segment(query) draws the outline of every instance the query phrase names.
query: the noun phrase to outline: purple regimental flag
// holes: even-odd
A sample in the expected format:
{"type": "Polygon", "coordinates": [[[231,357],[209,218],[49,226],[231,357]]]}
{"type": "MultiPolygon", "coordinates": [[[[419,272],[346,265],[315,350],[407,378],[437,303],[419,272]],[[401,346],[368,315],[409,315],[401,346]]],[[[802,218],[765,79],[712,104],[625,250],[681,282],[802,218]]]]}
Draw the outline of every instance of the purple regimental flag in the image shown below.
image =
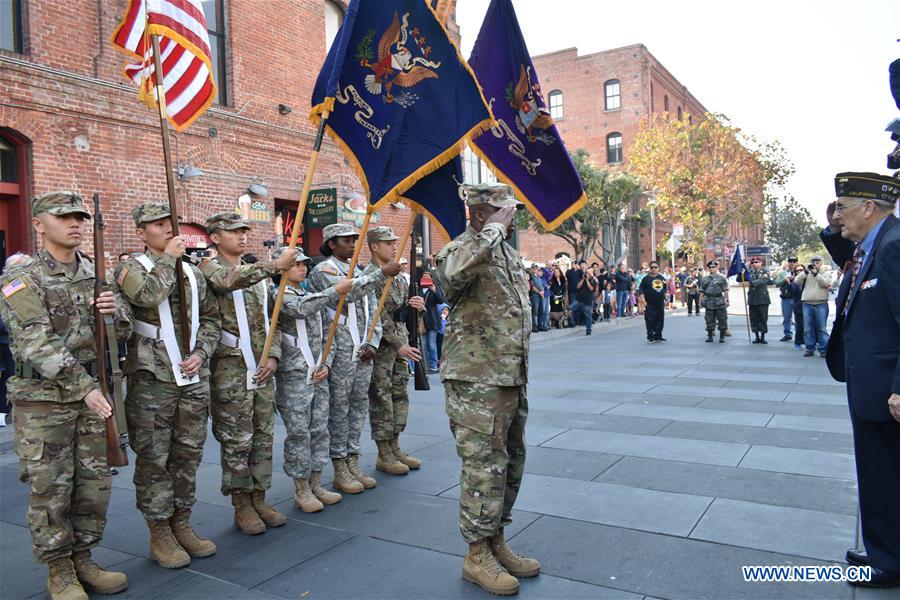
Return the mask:
{"type": "Polygon", "coordinates": [[[554,229],[580,209],[586,201],[581,180],[568,154],[543,98],[538,78],[526,46],[510,0],[492,0],[470,57],[469,64],[479,81],[497,122],[490,130],[474,138],[470,143],[474,151],[489,164],[497,176],[515,190],[516,194],[529,208],[541,225],[548,229],[554,229]]]}

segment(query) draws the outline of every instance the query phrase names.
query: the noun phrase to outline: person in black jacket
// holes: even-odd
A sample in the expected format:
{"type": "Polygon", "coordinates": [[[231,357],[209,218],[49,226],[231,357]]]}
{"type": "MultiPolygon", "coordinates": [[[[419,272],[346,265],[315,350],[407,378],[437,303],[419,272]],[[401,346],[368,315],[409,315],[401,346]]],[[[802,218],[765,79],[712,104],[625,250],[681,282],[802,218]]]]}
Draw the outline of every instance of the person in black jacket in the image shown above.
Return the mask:
{"type": "Polygon", "coordinates": [[[657,343],[667,341],[662,336],[664,324],[665,302],[668,291],[666,279],[659,272],[659,264],[654,261],[649,264],[649,273],[642,278],[640,289],[646,301],[646,306],[644,315],[648,342],[657,343]]]}
{"type": "Polygon", "coordinates": [[[623,261],[619,264],[614,276],[616,295],[616,313],[617,321],[625,313],[632,286],[634,280],[633,276],[629,274],[623,261]]]}
{"type": "Polygon", "coordinates": [[[869,587],[900,587],[900,439],[900,220],[891,214],[900,195],[900,180],[874,173],[839,173],[835,179],[837,200],[830,205],[827,213],[829,224],[820,237],[838,265],[848,265],[836,301],[836,316],[826,356],[827,366],[834,379],[846,383],[854,439],[862,536],[866,551],[847,550],[847,562],[871,566],[870,581],[849,583],[869,587]]]}
{"type": "Polygon", "coordinates": [[[435,285],[430,273],[426,272],[422,276],[420,282],[420,295],[424,298],[425,308],[423,315],[425,332],[424,337],[425,355],[429,373],[438,373],[438,365],[437,336],[440,328],[440,322],[439,305],[447,303],[444,296],[435,285]]]}

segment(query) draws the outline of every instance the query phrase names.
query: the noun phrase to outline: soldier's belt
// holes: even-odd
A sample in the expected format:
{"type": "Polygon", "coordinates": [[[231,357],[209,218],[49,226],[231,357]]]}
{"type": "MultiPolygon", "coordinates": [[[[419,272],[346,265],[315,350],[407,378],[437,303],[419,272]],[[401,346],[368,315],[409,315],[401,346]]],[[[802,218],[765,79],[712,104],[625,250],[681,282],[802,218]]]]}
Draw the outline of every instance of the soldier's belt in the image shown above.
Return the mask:
{"type": "Polygon", "coordinates": [[[132,324],[133,332],[143,337],[155,340],[161,339],[161,327],[139,320],[135,319],[132,324]]]}
{"type": "Polygon", "coordinates": [[[236,349],[240,347],[240,337],[233,334],[227,331],[222,330],[220,334],[219,343],[227,347],[231,348],[236,349]]]}
{"type": "Polygon", "coordinates": [[[282,332],[282,336],[283,340],[287,341],[290,346],[296,348],[301,348],[301,344],[299,338],[296,336],[282,332]]]}
{"type": "MultiPolygon", "coordinates": [[[[20,378],[29,379],[40,381],[44,379],[38,371],[29,364],[15,362],[15,375],[20,378]]],[[[97,377],[98,369],[97,361],[89,361],[81,364],[91,377],[97,377]]]]}

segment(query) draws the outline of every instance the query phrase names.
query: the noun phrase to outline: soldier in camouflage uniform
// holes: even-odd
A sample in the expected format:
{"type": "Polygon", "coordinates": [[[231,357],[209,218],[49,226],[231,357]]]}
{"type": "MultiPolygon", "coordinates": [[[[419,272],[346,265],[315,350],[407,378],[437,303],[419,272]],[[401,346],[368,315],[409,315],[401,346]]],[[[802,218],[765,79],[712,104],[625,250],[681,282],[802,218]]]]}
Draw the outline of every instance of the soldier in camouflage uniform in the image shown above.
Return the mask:
{"type": "Polygon", "coordinates": [[[761,260],[758,256],[751,259],[751,266],[749,273],[750,288],[748,292],[748,305],[750,326],[755,335],[755,340],[751,343],[766,344],[765,336],[768,330],[767,326],[768,312],[770,301],[768,287],[770,280],[769,272],[761,267],[761,260]]]}
{"type": "MultiPolygon", "coordinates": [[[[307,277],[310,259],[298,250],[295,265],[281,276],[288,278],[278,324],[282,340],[281,355],[276,374],[276,404],[287,431],[284,450],[284,470],[295,482],[294,504],[303,512],[318,512],[342,499],[340,494],[325,490],[320,483],[321,473],[328,460],[328,443],[329,388],[327,380],[333,358],[333,353],[324,359],[324,363],[316,370],[316,365],[321,358],[323,343],[323,323],[321,314],[327,303],[337,302],[338,295],[352,290],[354,280],[344,279],[334,286],[315,294],[306,292],[300,285],[307,277]]],[[[284,250],[279,248],[272,257],[277,259],[284,250]]],[[[270,295],[274,297],[278,287],[273,285],[270,295]]]]}
{"type": "Polygon", "coordinates": [[[701,277],[698,286],[700,293],[700,303],[705,309],[705,319],[707,334],[706,342],[713,343],[713,336],[717,323],[720,334],[719,342],[724,343],[728,326],[727,321],[727,308],[729,304],[728,295],[728,281],[719,271],[719,265],[717,261],[713,260],[707,263],[709,274],[701,277]]]}
{"type": "Polygon", "coordinates": [[[147,521],[150,532],[150,557],[166,569],[189,565],[191,557],[200,558],[213,555],[217,548],[212,541],[200,538],[192,528],[189,519],[196,497],[196,473],[201,461],[206,434],[210,398],[208,364],[216,345],[220,330],[218,305],[197,268],[185,263],[183,267],[192,341],[189,354],[184,357],[181,333],[180,295],[177,288],[176,265],[185,251],[181,236],[173,237],[169,204],[148,202],[136,206],[132,212],[137,235],[146,247],[146,252],[130,256],[116,268],[116,283],[134,313],[134,334],[128,342],[124,372],[127,376],[126,416],[131,447],[136,453],[134,478],[137,507],[147,521]]]}
{"type": "MultiPolygon", "coordinates": [[[[421,360],[420,352],[410,345],[405,320],[408,307],[418,310],[424,310],[424,300],[418,295],[407,300],[409,286],[402,277],[393,278],[380,320],[382,328],[382,339],[373,362],[373,373],[369,391],[369,414],[372,436],[378,447],[377,470],[396,475],[405,475],[412,469],[421,468],[421,461],[404,453],[399,444],[399,435],[405,428],[408,416],[409,404],[407,385],[409,378],[408,360],[421,360]]],[[[367,241],[373,260],[364,272],[368,274],[377,271],[395,256],[398,238],[390,227],[378,226],[367,231],[367,241]]]]}
{"type": "Polygon", "coordinates": [[[221,445],[222,494],[231,497],[235,513],[235,524],[246,535],[262,534],[268,527],[278,527],[286,524],[286,517],[265,502],[266,491],[271,487],[275,405],[273,377],[281,354],[281,336],[276,327],[267,363],[258,365],[269,330],[268,315],[275,299],[268,294],[268,278],[291,268],[295,263],[296,249],[287,249],[275,260],[243,265],[241,257],[246,251],[249,226],[238,213],[222,212],[207,218],[206,229],[217,250],[217,257],[202,264],[201,270],[219,302],[222,324],[222,332],[212,361],[211,408],[214,435],[221,445]]]}
{"type": "MultiPolygon", "coordinates": [[[[90,218],[78,193],[53,191],[32,200],[33,229],[43,238],[42,251],[7,271],[0,282],[0,313],[9,330],[11,347],[16,363],[16,372],[8,381],[8,393],[15,406],[15,447],[19,460],[19,479],[31,487],[27,519],[32,534],[34,559],[49,566],[48,591],[52,599],[87,599],[85,589],[109,595],[127,588],[126,574],[102,570],[91,558],[90,550],[101,541],[111,489],[111,478],[106,459],[105,420],[112,412],[96,381],[97,360],[94,336],[94,267],[90,260],[76,250],[83,240],[85,221],[90,218]]],[[[129,313],[112,292],[103,292],[96,301],[101,313],[115,315],[117,335],[123,340],[131,334],[129,313]]]]}
{"type": "MultiPolygon", "coordinates": [[[[356,494],[375,486],[377,482],[359,469],[360,436],[368,408],[368,390],[371,379],[373,359],[381,338],[381,327],[377,325],[373,338],[367,342],[366,338],[370,319],[377,306],[377,298],[374,292],[387,276],[398,275],[400,264],[392,261],[364,285],[356,286],[348,296],[341,315],[336,317],[337,302],[328,304],[324,317],[324,326],[328,331],[334,318],[339,318],[332,351],[334,356],[329,377],[330,398],[329,417],[330,453],[334,467],[333,486],[342,492],[356,494]]],[[[340,279],[348,277],[350,260],[360,233],[350,224],[338,223],[324,227],[321,251],[328,258],[314,267],[308,279],[308,289],[312,292],[320,292],[337,284],[340,279]]],[[[363,275],[358,266],[352,277],[357,278],[363,275]]]]}
{"type": "Polygon", "coordinates": [[[525,271],[518,252],[504,241],[515,216],[517,203],[507,185],[467,186],[470,223],[466,231],[441,250],[436,257],[436,273],[439,284],[452,307],[444,339],[440,373],[446,390],[446,409],[462,463],[460,499],[460,531],[470,547],[463,566],[463,577],[491,592],[504,595],[516,594],[519,585],[517,577],[536,576],[541,568],[537,560],[518,555],[505,544],[503,528],[511,522],[511,513],[524,472],[525,454],[524,428],[528,410],[526,391],[529,339],[531,330],[530,305],[525,271]]]}

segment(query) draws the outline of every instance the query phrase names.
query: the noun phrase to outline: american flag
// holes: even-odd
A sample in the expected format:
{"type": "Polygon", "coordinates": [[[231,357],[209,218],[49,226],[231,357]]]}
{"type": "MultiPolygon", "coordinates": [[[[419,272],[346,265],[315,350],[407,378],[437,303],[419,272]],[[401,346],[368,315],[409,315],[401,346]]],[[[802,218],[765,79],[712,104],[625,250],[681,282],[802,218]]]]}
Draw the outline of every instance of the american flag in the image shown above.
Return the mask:
{"type": "Polygon", "coordinates": [[[112,36],[111,44],[140,61],[124,65],[124,75],[138,86],[140,97],[153,106],[156,100],[156,77],[150,35],[160,35],[160,51],[167,118],[178,132],[184,130],[212,104],[216,97],[216,87],[213,77],[206,20],[199,0],[130,0],[125,16],[112,36]]]}

